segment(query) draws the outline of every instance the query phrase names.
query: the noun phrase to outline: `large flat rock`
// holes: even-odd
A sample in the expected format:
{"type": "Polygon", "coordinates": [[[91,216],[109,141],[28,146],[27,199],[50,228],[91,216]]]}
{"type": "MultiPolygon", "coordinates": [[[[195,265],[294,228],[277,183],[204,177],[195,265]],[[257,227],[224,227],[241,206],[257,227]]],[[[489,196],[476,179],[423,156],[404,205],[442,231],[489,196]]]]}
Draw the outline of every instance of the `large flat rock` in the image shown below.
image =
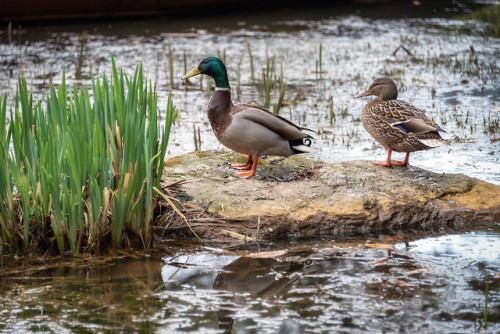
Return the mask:
{"type": "MultiPolygon", "coordinates": [[[[167,160],[163,181],[163,186],[184,179],[191,181],[172,188],[183,200],[202,208],[206,217],[202,219],[190,219],[192,228],[203,239],[213,239],[227,230],[263,240],[289,239],[336,238],[380,234],[396,234],[419,235],[455,232],[486,226],[491,226],[500,222],[500,187],[460,174],[436,174],[413,166],[388,168],[374,165],[367,161],[325,162],[302,155],[288,158],[270,158],[261,160],[255,177],[245,180],[235,178],[227,162],[244,162],[245,157],[225,151],[210,151],[188,154],[167,160]],[[207,214],[215,219],[206,219],[207,214]]],[[[185,224],[180,221],[175,224],[171,224],[167,230],[179,237],[189,236],[191,232],[185,224]]]]}

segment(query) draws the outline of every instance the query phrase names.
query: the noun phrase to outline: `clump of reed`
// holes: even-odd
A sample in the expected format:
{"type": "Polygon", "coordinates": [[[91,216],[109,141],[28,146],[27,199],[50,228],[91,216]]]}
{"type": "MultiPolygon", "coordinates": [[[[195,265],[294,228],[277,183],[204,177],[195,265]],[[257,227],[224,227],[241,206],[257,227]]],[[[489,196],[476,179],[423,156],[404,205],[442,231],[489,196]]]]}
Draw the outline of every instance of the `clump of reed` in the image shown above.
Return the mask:
{"type": "Polygon", "coordinates": [[[10,114],[10,123],[7,128],[7,97],[0,104],[0,236],[4,250],[11,251],[40,247],[51,248],[54,241],[59,251],[70,250],[75,253],[84,250],[99,251],[102,242],[111,242],[111,246],[120,247],[128,231],[136,233],[147,247],[152,235],[153,212],[158,201],[153,192],[153,187],[159,187],[171,127],[176,111],[171,99],[168,98],[164,129],[159,128],[156,91],[143,78],[142,65],[138,65],[133,76],[129,78],[123,71],[118,71],[113,58],[111,81],[104,74],[101,80],[92,78],[93,102],[86,86],[72,89],[66,86],[64,73],[58,89],[52,83],[44,103],[34,102],[25,80],[19,79],[18,89],[10,114]]]}
{"type": "Polygon", "coordinates": [[[84,56],[84,49],[87,42],[87,36],[88,32],[84,30],[81,35],[80,40],[80,47],[78,56],[78,60],[76,68],[75,78],[79,80],[80,78],[81,80],[83,62],[84,56]]]}
{"type": "Polygon", "coordinates": [[[269,108],[271,104],[271,96],[279,94],[277,102],[273,106],[273,113],[279,116],[280,109],[284,102],[284,98],[287,90],[287,85],[284,80],[284,71],[282,63],[281,66],[280,75],[277,74],[274,59],[267,58],[266,63],[266,67],[262,71],[262,83],[260,91],[261,95],[263,98],[263,108],[269,108]]]}

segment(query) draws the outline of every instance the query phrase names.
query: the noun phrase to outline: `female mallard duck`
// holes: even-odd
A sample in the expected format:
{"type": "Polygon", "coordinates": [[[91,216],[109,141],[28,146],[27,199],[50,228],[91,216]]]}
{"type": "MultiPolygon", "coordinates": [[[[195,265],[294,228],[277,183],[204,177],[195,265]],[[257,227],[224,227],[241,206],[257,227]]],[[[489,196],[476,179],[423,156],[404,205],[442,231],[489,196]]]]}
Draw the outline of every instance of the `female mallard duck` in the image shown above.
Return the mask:
{"type": "Polygon", "coordinates": [[[425,116],[423,112],[410,104],[403,101],[397,100],[398,92],[394,81],[389,78],[383,77],[375,79],[366,91],[355,96],[357,98],[373,95],[378,96],[366,104],[361,113],[361,121],[364,127],[371,136],[386,148],[388,149],[387,162],[375,161],[374,164],[390,167],[392,165],[403,166],[407,166],[410,153],[415,151],[431,149],[449,142],[441,138],[439,132],[445,132],[442,128],[425,116]],[[397,161],[391,160],[391,154],[393,150],[399,152],[407,152],[404,161],[397,161]]]}
{"type": "Polygon", "coordinates": [[[311,145],[311,136],[302,132],[305,128],[300,127],[291,122],[264,109],[247,105],[232,105],[231,94],[225,65],[218,58],[210,57],[201,61],[199,65],[181,78],[186,79],[199,74],[206,74],[215,80],[216,87],[208,106],[208,117],[215,136],[225,146],[235,151],[249,156],[246,164],[231,164],[232,168],[239,169],[235,176],[242,178],[251,178],[255,173],[259,156],[266,155],[287,157],[299,153],[312,152],[311,145]]]}

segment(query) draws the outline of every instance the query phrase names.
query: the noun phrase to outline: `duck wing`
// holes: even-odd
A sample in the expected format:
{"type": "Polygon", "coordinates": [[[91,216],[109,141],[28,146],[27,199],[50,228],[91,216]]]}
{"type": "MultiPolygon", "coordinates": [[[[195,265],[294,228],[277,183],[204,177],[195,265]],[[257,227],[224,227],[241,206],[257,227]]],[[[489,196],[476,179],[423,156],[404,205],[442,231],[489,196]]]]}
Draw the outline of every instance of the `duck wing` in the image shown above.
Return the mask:
{"type": "Polygon", "coordinates": [[[279,135],[286,140],[293,140],[303,138],[313,138],[313,137],[301,131],[306,130],[314,131],[307,128],[301,127],[282,117],[274,114],[264,109],[247,105],[236,105],[231,112],[232,116],[238,115],[246,120],[262,126],[279,135]]]}
{"type": "Polygon", "coordinates": [[[445,132],[441,127],[431,120],[420,110],[407,102],[398,100],[392,100],[381,103],[377,105],[377,113],[380,118],[392,126],[396,127],[405,132],[408,133],[422,134],[432,132],[445,132]]]}

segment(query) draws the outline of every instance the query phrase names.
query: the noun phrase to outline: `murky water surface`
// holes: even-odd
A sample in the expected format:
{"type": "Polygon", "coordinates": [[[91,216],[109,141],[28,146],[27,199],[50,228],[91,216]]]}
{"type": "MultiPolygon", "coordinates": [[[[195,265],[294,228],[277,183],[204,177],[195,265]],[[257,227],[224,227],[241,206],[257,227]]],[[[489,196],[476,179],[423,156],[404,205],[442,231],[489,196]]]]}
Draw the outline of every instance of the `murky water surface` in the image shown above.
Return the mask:
{"type": "Polygon", "coordinates": [[[385,249],[364,247],[368,239],[347,243],[330,242],[296,245],[277,245],[263,249],[265,257],[254,256],[258,249],[236,251],[194,246],[173,249],[171,254],[118,253],[111,257],[46,258],[3,260],[0,276],[0,331],[6,333],[29,331],[66,333],[73,332],[110,332],[114,331],[171,332],[193,331],[206,333],[217,332],[252,333],[305,333],[309,332],[362,333],[497,333],[500,329],[500,241],[498,229],[395,243],[391,256],[385,249]],[[485,312],[485,291],[489,295],[485,312]]]}
{"type": "MultiPolygon", "coordinates": [[[[91,76],[110,72],[111,53],[115,55],[117,64],[131,75],[137,63],[142,62],[146,76],[155,82],[161,107],[170,92],[180,110],[180,117],[174,129],[168,154],[173,157],[194,150],[193,127],[200,128],[203,150],[223,147],[213,135],[206,116],[206,109],[210,96],[206,86],[212,79],[197,76],[186,83],[179,78],[206,56],[220,55],[227,65],[234,101],[263,106],[262,76],[268,61],[275,79],[281,78],[286,91],[280,114],[299,124],[318,131],[314,145],[318,150],[314,157],[330,161],[384,159],[387,152],[369,136],[360,124],[360,111],[369,99],[354,99],[354,95],[366,89],[374,78],[383,75],[395,79],[400,91],[399,97],[421,108],[447,131],[446,138],[454,140],[450,146],[411,154],[411,164],[438,172],[457,172],[500,184],[499,150],[500,92],[498,58],[500,51],[500,39],[482,36],[483,23],[436,18],[399,18],[419,14],[417,5],[402,14],[374,8],[373,12],[396,15],[388,20],[362,17],[335,7],[315,11],[311,10],[282,12],[277,15],[257,15],[171,20],[154,19],[135,22],[45,27],[30,27],[15,29],[11,44],[5,30],[1,32],[0,57],[0,92],[14,96],[18,75],[26,77],[37,97],[44,98],[50,82],[61,83],[61,69],[65,67],[68,82],[77,85],[87,85],[91,76]],[[81,80],[75,80],[80,54],[82,55],[81,80]],[[403,46],[412,53],[413,57],[398,46],[403,46]]],[[[459,16],[465,5],[450,3],[443,14],[456,11],[459,16]]],[[[271,90],[270,110],[279,98],[280,84],[271,90]]]]}

